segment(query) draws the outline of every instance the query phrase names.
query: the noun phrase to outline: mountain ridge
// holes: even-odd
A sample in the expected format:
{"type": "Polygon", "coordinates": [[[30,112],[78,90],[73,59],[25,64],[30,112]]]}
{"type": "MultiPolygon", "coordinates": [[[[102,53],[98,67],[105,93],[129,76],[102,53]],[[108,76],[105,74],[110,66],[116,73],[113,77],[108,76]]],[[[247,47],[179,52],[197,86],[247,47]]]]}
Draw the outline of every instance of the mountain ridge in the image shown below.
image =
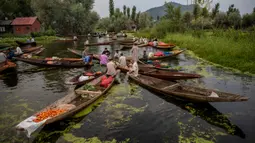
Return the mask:
{"type": "MultiPolygon", "coordinates": [[[[144,12],[147,12],[151,17],[152,15],[153,19],[157,19],[158,15],[159,17],[163,17],[165,14],[165,9],[166,9],[165,5],[160,6],[151,8],[144,12]]],[[[183,5],[179,3],[173,2],[167,2],[171,4],[176,8],[179,6],[181,7],[181,13],[185,13],[186,11],[191,12],[193,11],[194,5],[195,4],[187,5],[183,5]]]]}

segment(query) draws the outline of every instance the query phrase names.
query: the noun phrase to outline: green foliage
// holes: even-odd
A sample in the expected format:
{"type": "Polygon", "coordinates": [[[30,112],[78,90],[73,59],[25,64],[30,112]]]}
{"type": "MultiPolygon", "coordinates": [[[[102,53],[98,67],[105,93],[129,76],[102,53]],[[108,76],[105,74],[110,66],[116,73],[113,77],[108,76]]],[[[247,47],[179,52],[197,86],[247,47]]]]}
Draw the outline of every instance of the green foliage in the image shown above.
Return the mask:
{"type": "Polygon", "coordinates": [[[51,26],[57,33],[62,34],[85,34],[90,32],[93,30],[96,23],[99,18],[98,14],[94,12],[91,11],[93,7],[94,0],[88,0],[84,1],[78,0],[64,0],[66,1],[58,0],[53,0],[49,1],[41,0],[33,0],[32,2],[31,0],[31,5],[34,10],[42,23],[43,28],[46,29],[51,26]]]}
{"type": "Polygon", "coordinates": [[[34,11],[32,9],[30,4],[31,2],[31,0],[1,0],[0,3],[0,19],[3,19],[5,17],[12,19],[16,17],[33,16],[35,15],[34,11]]]}
{"type": "Polygon", "coordinates": [[[130,18],[130,8],[128,6],[127,11],[127,17],[130,18]]]}
{"type": "MultiPolygon", "coordinates": [[[[255,73],[255,62],[254,64],[255,56],[255,42],[254,40],[255,36],[254,32],[248,33],[244,33],[241,31],[230,29],[226,31],[220,30],[221,31],[216,30],[215,33],[222,33],[218,35],[208,36],[200,36],[204,38],[198,38],[191,35],[193,34],[187,33],[183,34],[179,33],[172,33],[166,36],[164,41],[168,42],[170,41],[180,46],[188,49],[194,51],[194,53],[200,57],[212,62],[228,67],[234,68],[246,72],[255,73]]],[[[205,33],[204,31],[201,32],[205,33]]]]}
{"type": "Polygon", "coordinates": [[[200,17],[196,20],[194,20],[193,19],[192,24],[193,29],[211,29],[213,24],[211,23],[213,23],[211,19],[209,18],[200,17]]]}
{"type": "Polygon", "coordinates": [[[254,23],[255,25],[255,19],[253,17],[254,14],[245,14],[242,19],[242,26],[243,28],[247,28],[253,25],[254,23]]]}
{"type": "Polygon", "coordinates": [[[185,13],[182,18],[182,22],[187,25],[186,26],[186,27],[190,27],[191,22],[192,20],[192,16],[190,12],[185,12],[185,13]]]}
{"type": "Polygon", "coordinates": [[[113,0],[109,0],[109,17],[112,17],[114,14],[114,1],[113,0]]]}
{"type": "Polygon", "coordinates": [[[174,16],[174,6],[170,3],[165,3],[165,8],[166,6],[165,13],[166,13],[164,17],[167,19],[172,19],[174,16]]]}
{"type": "Polygon", "coordinates": [[[217,13],[214,20],[214,26],[218,28],[223,28],[227,27],[227,22],[228,24],[227,18],[227,14],[223,12],[219,12],[221,13],[217,13]]]}
{"type": "Polygon", "coordinates": [[[127,9],[126,5],[125,4],[123,7],[123,13],[126,17],[127,9]]]}
{"type": "Polygon", "coordinates": [[[139,16],[138,23],[139,24],[137,24],[139,29],[143,29],[147,27],[150,27],[152,24],[152,20],[151,20],[149,15],[147,14],[149,13],[141,13],[139,16]]]}
{"type": "Polygon", "coordinates": [[[212,15],[211,16],[213,20],[215,17],[219,12],[220,4],[218,2],[212,10],[212,15]]]}
{"type": "Polygon", "coordinates": [[[200,6],[197,4],[196,3],[193,11],[193,15],[196,20],[200,15],[200,6]]]}
{"type": "Polygon", "coordinates": [[[239,9],[235,8],[234,4],[233,4],[229,6],[227,13],[228,17],[231,13],[236,13],[234,12],[240,13],[239,9]]]}
{"type": "Polygon", "coordinates": [[[209,14],[208,10],[205,6],[202,10],[201,17],[202,15],[205,19],[206,18],[210,15],[209,14]]]}
{"type": "Polygon", "coordinates": [[[134,5],[132,9],[131,19],[134,21],[136,17],[136,7],[134,5]]]}
{"type": "Polygon", "coordinates": [[[228,21],[230,25],[231,26],[235,28],[239,28],[241,24],[241,17],[240,13],[236,11],[237,12],[231,12],[228,16],[228,21]]]}
{"type": "Polygon", "coordinates": [[[140,11],[136,14],[136,18],[135,23],[138,24],[141,12],[140,11]]]}

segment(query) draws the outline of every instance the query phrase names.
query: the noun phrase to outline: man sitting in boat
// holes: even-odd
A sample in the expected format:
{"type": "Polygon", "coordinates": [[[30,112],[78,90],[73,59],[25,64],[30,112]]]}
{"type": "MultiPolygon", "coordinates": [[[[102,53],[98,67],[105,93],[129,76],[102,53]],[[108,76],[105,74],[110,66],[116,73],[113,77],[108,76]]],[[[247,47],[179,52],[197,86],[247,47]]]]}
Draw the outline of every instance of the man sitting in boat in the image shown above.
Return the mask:
{"type": "Polygon", "coordinates": [[[148,54],[147,56],[146,50],[144,50],[143,55],[143,59],[146,60],[148,59],[148,54]]]}
{"type": "Polygon", "coordinates": [[[78,40],[77,36],[73,36],[73,40],[78,40]]]}
{"type": "Polygon", "coordinates": [[[26,42],[27,43],[31,43],[31,40],[28,38],[26,42]]]}
{"type": "Polygon", "coordinates": [[[89,44],[89,40],[86,40],[84,44],[85,46],[89,44]]]}
{"type": "Polygon", "coordinates": [[[7,63],[7,59],[6,55],[2,52],[0,54],[0,67],[6,65],[7,63]]]}
{"type": "Polygon", "coordinates": [[[111,58],[107,64],[107,71],[106,75],[109,76],[115,76],[117,73],[116,67],[117,67],[115,63],[114,63],[112,59],[111,58]]]}
{"type": "Polygon", "coordinates": [[[84,57],[88,55],[89,48],[87,47],[85,47],[84,51],[82,53],[82,58],[86,58],[84,57]]]}
{"type": "Polygon", "coordinates": [[[35,40],[32,36],[31,41],[31,42],[35,42],[35,40]]]}
{"type": "Polygon", "coordinates": [[[7,59],[11,59],[10,60],[15,56],[15,54],[9,47],[7,55],[7,59]]]}
{"type": "Polygon", "coordinates": [[[106,54],[108,57],[110,56],[110,52],[106,47],[102,53],[102,54],[106,54]]]}
{"type": "Polygon", "coordinates": [[[131,64],[133,64],[129,66],[130,68],[129,67],[129,72],[126,74],[131,75],[137,77],[138,75],[138,70],[139,72],[137,61],[135,61],[131,60],[131,64]]]}
{"type": "Polygon", "coordinates": [[[126,59],[126,58],[123,54],[122,52],[120,55],[119,62],[120,66],[125,68],[126,66],[127,68],[126,59]]]}
{"type": "Polygon", "coordinates": [[[100,65],[107,65],[108,61],[108,56],[106,54],[102,54],[101,56],[100,54],[100,65]]]}
{"type": "Polygon", "coordinates": [[[114,57],[115,59],[119,59],[121,53],[118,51],[120,50],[116,50],[115,55],[114,53],[114,57]]]}
{"type": "Polygon", "coordinates": [[[16,49],[15,55],[18,55],[23,54],[23,53],[20,47],[18,46],[16,49]]]}
{"type": "Polygon", "coordinates": [[[153,42],[153,46],[155,47],[159,44],[158,43],[156,38],[153,42]]]}

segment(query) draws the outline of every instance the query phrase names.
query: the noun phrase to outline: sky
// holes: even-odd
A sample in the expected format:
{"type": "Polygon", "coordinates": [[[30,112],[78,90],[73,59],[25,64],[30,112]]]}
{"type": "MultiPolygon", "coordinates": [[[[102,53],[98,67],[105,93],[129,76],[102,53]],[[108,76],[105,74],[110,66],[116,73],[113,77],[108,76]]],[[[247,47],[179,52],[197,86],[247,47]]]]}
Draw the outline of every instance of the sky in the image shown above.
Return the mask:
{"type": "MultiPolygon", "coordinates": [[[[134,5],[136,6],[137,10],[143,12],[149,9],[154,7],[161,6],[165,3],[165,1],[169,2],[171,1],[186,5],[187,4],[187,0],[114,0],[115,8],[120,8],[122,11],[124,5],[131,7],[134,5]]],[[[213,7],[218,1],[220,4],[220,10],[223,11],[227,11],[229,5],[234,4],[236,5],[234,6],[240,9],[241,14],[250,13],[251,13],[253,9],[255,6],[255,0],[213,0],[213,7]]],[[[108,10],[109,4],[109,0],[95,0],[94,9],[97,13],[98,12],[101,17],[107,17],[109,14],[109,8],[108,10]]]]}

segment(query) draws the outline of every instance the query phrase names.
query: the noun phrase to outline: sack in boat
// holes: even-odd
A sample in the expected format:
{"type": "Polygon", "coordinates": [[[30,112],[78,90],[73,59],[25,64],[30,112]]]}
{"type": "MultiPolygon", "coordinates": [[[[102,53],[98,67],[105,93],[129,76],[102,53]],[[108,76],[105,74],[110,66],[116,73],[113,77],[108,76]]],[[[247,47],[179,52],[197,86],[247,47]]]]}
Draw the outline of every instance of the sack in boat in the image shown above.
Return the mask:
{"type": "Polygon", "coordinates": [[[159,57],[161,56],[164,56],[163,52],[157,52],[153,55],[159,57]]]}
{"type": "Polygon", "coordinates": [[[84,74],[87,76],[93,76],[95,74],[88,72],[84,74]]]}
{"type": "Polygon", "coordinates": [[[47,64],[54,64],[54,62],[52,61],[47,61],[47,64]]]}
{"type": "Polygon", "coordinates": [[[85,81],[89,79],[89,76],[80,76],[78,80],[80,82],[85,81]]]}
{"type": "Polygon", "coordinates": [[[107,88],[113,80],[113,77],[111,75],[110,77],[104,80],[103,79],[100,85],[101,86],[105,88],[107,88]]]}
{"type": "Polygon", "coordinates": [[[216,95],[218,94],[214,92],[213,91],[209,97],[213,97],[218,98],[220,96],[216,95]]]}

